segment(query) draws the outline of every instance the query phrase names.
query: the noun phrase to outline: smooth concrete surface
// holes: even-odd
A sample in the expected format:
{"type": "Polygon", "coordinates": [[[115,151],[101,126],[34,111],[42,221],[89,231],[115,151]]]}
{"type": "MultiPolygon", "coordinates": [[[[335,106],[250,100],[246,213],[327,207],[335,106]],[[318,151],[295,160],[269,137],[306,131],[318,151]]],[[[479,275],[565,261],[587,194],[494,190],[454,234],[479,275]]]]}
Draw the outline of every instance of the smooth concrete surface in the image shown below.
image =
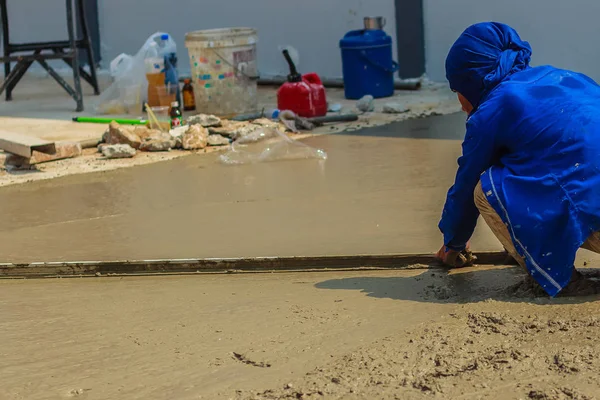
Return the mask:
{"type": "MultiPolygon", "coordinates": [[[[329,156],[327,161],[309,160],[279,161],[239,166],[220,165],[215,154],[199,155],[157,164],[103,173],[80,175],[0,189],[0,244],[0,261],[11,262],[146,259],[171,258],[340,255],[436,252],[442,241],[437,225],[448,187],[452,184],[464,126],[464,115],[455,115],[414,120],[350,133],[325,135],[308,139],[304,143],[326,150],[329,156]]],[[[499,245],[487,227],[483,224],[473,242],[474,248],[481,250],[499,250],[499,245]]]]}
{"type": "Polygon", "coordinates": [[[600,12],[600,3],[593,0],[574,0],[570,1],[552,0],[530,0],[526,1],[512,0],[497,1],[491,0],[424,0],[426,67],[428,77],[435,81],[445,81],[445,58],[451,46],[463,30],[473,23],[488,21],[496,21],[506,23],[514,27],[520,34],[523,39],[529,41],[533,49],[532,65],[540,65],[551,64],[557,67],[575,70],[587,74],[596,80],[600,80],[600,71],[598,67],[600,60],[600,54],[597,50],[598,31],[597,26],[597,17],[600,12]]]}
{"type": "MultiPolygon", "coordinates": [[[[159,0],[132,1],[98,0],[98,7],[101,42],[102,66],[107,67],[112,59],[121,53],[135,54],[151,34],[158,31],[167,32],[173,36],[177,43],[181,72],[189,73],[190,67],[184,41],[187,31],[245,26],[256,28],[259,32],[258,57],[260,71],[262,76],[287,75],[289,71],[278,46],[291,45],[300,52],[299,70],[303,72],[317,71],[322,77],[341,77],[341,58],[338,42],[347,31],[363,28],[363,17],[372,15],[383,16],[387,19],[386,31],[394,37],[396,32],[394,0],[342,0],[290,2],[274,0],[232,1],[206,0],[202,1],[186,0],[163,1],[159,0]]],[[[17,42],[66,39],[65,10],[65,0],[49,0],[41,2],[37,0],[9,0],[11,39],[17,42]]],[[[397,49],[393,46],[394,55],[397,49]]]]}

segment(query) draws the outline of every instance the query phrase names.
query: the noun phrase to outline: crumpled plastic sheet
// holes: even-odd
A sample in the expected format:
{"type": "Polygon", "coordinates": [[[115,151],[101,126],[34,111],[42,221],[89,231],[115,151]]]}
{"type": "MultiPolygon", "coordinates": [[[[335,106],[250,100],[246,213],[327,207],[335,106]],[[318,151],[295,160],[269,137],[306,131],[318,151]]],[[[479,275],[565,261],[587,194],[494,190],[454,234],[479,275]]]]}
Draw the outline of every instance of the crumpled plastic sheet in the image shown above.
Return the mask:
{"type": "Polygon", "coordinates": [[[257,138],[262,141],[254,142],[247,140],[244,144],[239,141],[235,141],[231,144],[230,149],[218,157],[221,163],[229,165],[239,165],[282,160],[314,159],[327,160],[327,155],[324,150],[311,147],[302,142],[290,139],[286,134],[272,128],[265,128],[256,133],[257,138]]]}

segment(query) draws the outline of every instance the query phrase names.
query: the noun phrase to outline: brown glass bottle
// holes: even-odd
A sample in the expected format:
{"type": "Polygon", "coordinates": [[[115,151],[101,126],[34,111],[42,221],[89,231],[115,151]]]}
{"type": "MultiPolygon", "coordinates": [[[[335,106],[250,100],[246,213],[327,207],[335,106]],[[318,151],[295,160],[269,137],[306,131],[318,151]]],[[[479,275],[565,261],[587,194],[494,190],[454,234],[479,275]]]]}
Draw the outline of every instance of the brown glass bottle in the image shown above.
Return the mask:
{"type": "Polygon", "coordinates": [[[184,85],[182,90],[183,104],[184,111],[192,111],[196,110],[195,98],[192,84],[190,79],[184,79],[184,85]]]}

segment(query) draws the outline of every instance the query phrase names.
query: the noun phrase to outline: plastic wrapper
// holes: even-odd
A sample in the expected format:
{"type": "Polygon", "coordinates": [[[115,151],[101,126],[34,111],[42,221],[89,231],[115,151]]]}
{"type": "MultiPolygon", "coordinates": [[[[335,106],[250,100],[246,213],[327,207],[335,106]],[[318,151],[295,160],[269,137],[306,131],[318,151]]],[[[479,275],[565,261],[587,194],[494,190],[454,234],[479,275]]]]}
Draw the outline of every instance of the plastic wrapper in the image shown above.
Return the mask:
{"type": "MultiPolygon", "coordinates": [[[[144,102],[147,95],[148,83],[146,77],[146,59],[151,59],[159,56],[159,42],[161,38],[166,33],[158,32],[149,37],[144,44],[134,56],[123,54],[116,57],[110,64],[110,72],[114,81],[99,97],[94,110],[99,114],[141,114],[144,102]]],[[[170,35],[166,45],[175,48],[176,45],[170,35]]]]}
{"type": "Polygon", "coordinates": [[[231,144],[230,149],[219,157],[220,162],[229,165],[239,165],[282,160],[313,159],[327,160],[327,155],[325,151],[311,147],[301,142],[291,139],[285,134],[276,129],[270,128],[262,128],[253,132],[253,138],[260,138],[261,141],[253,143],[248,138],[244,144],[237,140],[231,144]]]}

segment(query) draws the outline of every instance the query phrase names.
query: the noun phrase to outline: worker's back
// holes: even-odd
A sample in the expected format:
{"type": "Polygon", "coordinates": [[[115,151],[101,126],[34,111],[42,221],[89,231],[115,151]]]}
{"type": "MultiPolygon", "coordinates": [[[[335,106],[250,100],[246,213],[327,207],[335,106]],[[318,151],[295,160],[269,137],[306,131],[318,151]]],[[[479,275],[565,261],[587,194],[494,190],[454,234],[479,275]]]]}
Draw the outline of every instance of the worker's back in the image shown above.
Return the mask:
{"type": "MultiPolygon", "coordinates": [[[[486,102],[494,103],[500,114],[499,119],[510,122],[503,128],[504,132],[497,132],[499,142],[506,150],[500,158],[500,163],[508,169],[508,174],[525,178],[543,178],[556,181],[579,211],[596,216],[600,213],[600,87],[592,79],[578,73],[545,66],[535,68],[531,68],[513,75],[495,89],[486,102]]],[[[547,199],[551,201],[560,199],[547,199]]]]}

